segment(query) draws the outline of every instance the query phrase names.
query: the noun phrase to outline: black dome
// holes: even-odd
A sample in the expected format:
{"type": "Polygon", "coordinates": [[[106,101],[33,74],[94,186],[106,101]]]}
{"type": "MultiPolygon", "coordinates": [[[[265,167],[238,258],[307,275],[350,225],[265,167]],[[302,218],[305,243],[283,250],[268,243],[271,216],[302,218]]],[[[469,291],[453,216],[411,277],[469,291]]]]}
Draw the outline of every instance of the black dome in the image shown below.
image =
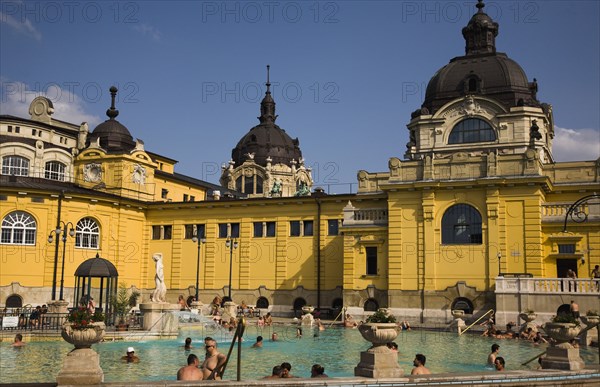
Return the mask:
{"type": "Polygon", "coordinates": [[[497,100],[508,109],[518,105],[520,100],[526,101],[535,100],[535,96],[532,92],[526,75],[520,65],[502,53],[495,53],[470,56],[463,56],[452,59],[449,64],[440,69],[429,81],[426,91],[424,105],[432,115],[446,103],[457,98],[470,94],[487,96],[497,100]]]}
{"type": "MultiPolygon", "coordinates": [[[[245,135],[240,140],[237,145],[232,151],[232,159],[238,166],[251,157],[247,154],[253,154],[254,161],[259,165],[266,166],[267,162],[267,158],[271,157],[273,165],[279,163],[289,165],[291,164],[292,159],[299,160],[302,156],[299,146],[299,140],[291,138],[285,131],[275,124],[277,116],[275,113],[275,103],[271,95],[269,79],[267,75],[267,88],[265,96],[261,102],[261,109],[260,124],[254,127],[245,135]]],[[[270,66],[267,66],[268,73],[270,66]]]]}
{"type": "Polygon", "coordinates": [[[496,100],[505,106],[507,110],[512,107],[525,104],[539,106],[536,96],[537,83],[530,84],[525,73],[518,63],[511,59],[505,54],[496,52],[495,41],[499,27],[488,15],[483,12],[484,3],[480,0],[477,5],[478,11],[470,20],[468,24],[462,31],[466,44],[465,49],[465,55],[452,59],[449,64],[437,71],[428,84],[423,106],[429,114],[433,114],[445,104],[455,99],[469,94],[486,96],[496,100]]]}
{"type": "Polygon", "coordinates": [[[271,157],[273,165],[278,163],[290,165],[292,159],[299,160],[302,155],[299,145],[299,139],[293,139],[282,129],[277,125],[273,123],[262,123],[252,128],[246,135],[244,135],[240,140],[237,145],[232,151],[232,159],[235,161],[236,165],[240,165],[249,158],[248,153],[254,153],[254,160],[258,165],[266,166],[266,158],[271,157]]]}
{"type": "Polygon", "coordinates": [[[80,277],[112,277],[110,278],[118,277],[118,272],[115,266],[109,261],[103,258],[101,258],[97,255],[95,258],[91,258],[87,260],[80,264],[75,273],[75,276],[80,277]]]}
{"type": "Polygon", "coordinates": [[[118,121],[115,119],[119,113],[114,107],[117,88],[113,86],[110,88],[112,101],[111,107],[107,110],[106,114],[110,118],[97,126],[88,137],[87,146],[95,142],[99,139],[99,145],[109,153],[127,153],[135,148],[135,142],[128,129],[118,121]]]}

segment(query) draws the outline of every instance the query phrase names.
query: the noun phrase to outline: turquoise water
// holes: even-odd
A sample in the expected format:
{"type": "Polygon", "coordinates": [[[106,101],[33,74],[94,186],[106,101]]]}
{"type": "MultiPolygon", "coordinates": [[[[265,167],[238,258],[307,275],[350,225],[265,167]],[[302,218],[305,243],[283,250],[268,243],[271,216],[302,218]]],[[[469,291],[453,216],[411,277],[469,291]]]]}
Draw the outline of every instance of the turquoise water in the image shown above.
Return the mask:
{"type": "MultiPolygon", "coordinates": [[[[316,363],[323,365],[327,374],[334,377],[354,376],[354,368],[360,360],[360,352],[370,347],[357,330],[332,327],[320,332],[312,328],[303,327],[303,338],[296,338],[296,326],[267,327],[261,330],[253,326],[247,328],[242,346],[242,379],[257,379],[270,374],[273,366],[286,361],[292,364],[292,375],[309,378],[311,366],[316,363]],[[250,348],[259,333],[265,338],[264,347],[259,349],[250,348]],[[269,341],[273,331],[278,333],[280,340],[276,342],[269,341]]],[[[177,370],[186,363],[187,354],[194,353],[203,359],[202,339],[207,335],[217,339],[220,352],[227,353],[231,340],[229,333],[211,328],[182,328],[178,340],[163,340],[103,342],[92,347],[99,354],[106,381],[140,381],[175,380],[177,370]],[[133,346],[141,361],[135,364],[124,364],[119,358],[125,354],[127,346],[133,346]],[[186,337],[192,337],[194,348],[189,352],[183,351],[183,342],[186,337]]],[[[427,357],[427,366],[433,373],[454,372],[477,372],[486,371],[484,366],[492,344],[497,342],[500,346],[500,355],[505,358],[508,370],[537,368],[536,360],[523,368],[521,363],[544,351],[546,347],[516,340],[498,340],[472,335],[458,337],[455,333],[419,331],[400,332],[396,341],[399,345],[399,362],[405,373],[410,373],[415,353],[424,353],[427,357]]],[[[31,382],[54,382],[66,355],[73,347],[64,341],[32,342],[21,348],[14,348],[5,342],[0,345],[0,383],[31,382]]],[[[581,348],[581,356],[586,364],[598,364],[598,348],[581,348]]],[[[224,379],[235,379],[237,374],[237,348],[235,346],[224,379]]]]}

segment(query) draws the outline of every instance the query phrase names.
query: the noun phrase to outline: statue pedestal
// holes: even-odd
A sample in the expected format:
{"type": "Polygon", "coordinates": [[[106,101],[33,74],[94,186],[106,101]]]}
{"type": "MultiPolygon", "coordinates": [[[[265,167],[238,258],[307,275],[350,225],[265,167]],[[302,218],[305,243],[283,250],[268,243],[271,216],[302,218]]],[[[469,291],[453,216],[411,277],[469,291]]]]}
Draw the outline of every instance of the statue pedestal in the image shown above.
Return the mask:
{"type": "Polygon", "coordinates": [[[232,301],[228,301],[223,304],[223,312],[221,317],[222,321],[229,322],[230,318],[232,317],[236,318],[237,316],[237,304],[236,304],[232,301]]]}
{"type": "Polygon", "coordinates": [[[100,366],[99,355],[93,350],[89,348],[83,348],[81,349],[75,349],[67,354],[62,367],[56,379],[58,385],[91,385],[104,383],[104,375],[100,366]]]}
{"type": "Polygon", "coordinates": [[[68,301],[60,300],[55,300],[57,301],[52,301],[48,302],[48,313],[58,313],[63,314],[68,313],[68,309],[67,308],[69,304],[69,302],[68,301]]]}
{"type": "Polygon", "coordinates": [[[361,352],[360,363],[354,368],[354,375],[371,378],[397,378],[402,376],[403,372],[398,363],[398,354],[385,347],[386,348],[381,348],[377,351],[369,351],[369,350],[361,352]]]}
{"type": "Polygon", "coordinates": [[[178,312],[180,308],[178,304],[161,303],[143,303],[139,305],[143,318],[143,329],[148,331],[172,334],[178,334],[179,320],[177,314],[173,312],[178,312]]]}
{"type": "Polygon", "coordinates": [[[191,305],[191,312],[197,314],[201,314],[201,311],[204,305],[201,301],[192,301],[190,307],[191,305]]]}
{"type": "Polygon", "coordinates": [[[586,367],[579,353],[579,348],[571,348],[549,347],[546,354],[541,363],[542,369],[574,370],[580,370],[586,367]]]}

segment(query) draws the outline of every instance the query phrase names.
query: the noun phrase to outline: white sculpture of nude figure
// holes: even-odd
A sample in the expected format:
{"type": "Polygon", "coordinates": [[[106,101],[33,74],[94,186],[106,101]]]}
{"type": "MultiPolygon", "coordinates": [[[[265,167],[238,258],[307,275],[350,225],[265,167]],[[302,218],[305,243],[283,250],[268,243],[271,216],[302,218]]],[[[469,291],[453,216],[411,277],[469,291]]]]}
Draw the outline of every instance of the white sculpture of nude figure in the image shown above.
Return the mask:
{"type": "Polygon", "coordinates": [[[155,253],[152,257],[156,264],[156,268],[155,281],[156,287],[152,295],[152,301],[156,303],[166,303],[166,293],[167,289],[164,280],[164,266],[162,260],[162,253],[155,253]]]}

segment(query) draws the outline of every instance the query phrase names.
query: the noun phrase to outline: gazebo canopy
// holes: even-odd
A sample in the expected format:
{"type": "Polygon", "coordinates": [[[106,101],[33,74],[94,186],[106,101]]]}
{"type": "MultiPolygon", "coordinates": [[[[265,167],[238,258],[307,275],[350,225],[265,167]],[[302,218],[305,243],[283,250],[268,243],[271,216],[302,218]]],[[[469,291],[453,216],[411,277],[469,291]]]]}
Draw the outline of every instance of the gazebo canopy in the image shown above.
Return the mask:
{"type": "Polygon", "coordinates": [[[83,262],[77,269],[74,276],[83,277],[118,277],[118,272],[115,266],[109,261],[103,258],[99,257],[98,253],[95,258],[91,258],[83,262]]]}

